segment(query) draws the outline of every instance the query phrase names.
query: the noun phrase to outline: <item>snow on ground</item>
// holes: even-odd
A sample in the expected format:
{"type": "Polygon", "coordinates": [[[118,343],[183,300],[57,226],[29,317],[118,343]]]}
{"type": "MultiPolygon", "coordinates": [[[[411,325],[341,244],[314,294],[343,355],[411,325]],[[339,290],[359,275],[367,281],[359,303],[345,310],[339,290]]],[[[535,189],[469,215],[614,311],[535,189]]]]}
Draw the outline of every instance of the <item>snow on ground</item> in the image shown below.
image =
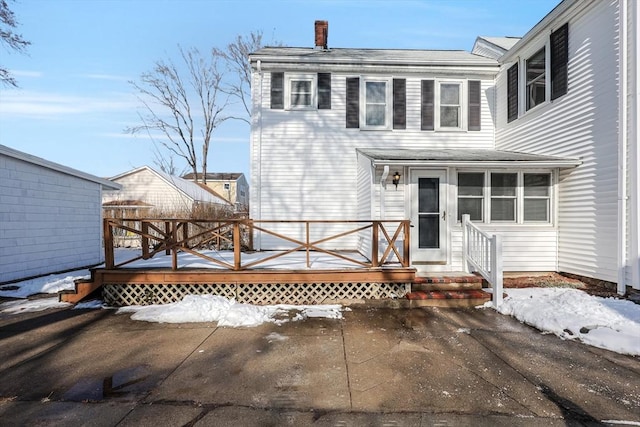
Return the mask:
{"type": "MultiPolygon", "coordinates": [[[[498,311],[505,315],[509,315],[546,333],[552,333],[563,339],[578,340],[586,344],[625,354],[640,355],[640,306],[628,300],[596,297],[579,290],[566,288],[527,288],[523,289],[505,289],[507,296],[498,311]]],[[[287,305],[259,306],[239,303],[216,296],[208,295],[197,296],[191,295],[174,304],[119,308],[119,313],[131,313],[133,319],[154,322],[176,323],[197,322],[218,322],[219,326],[240,327],[255,326],[265,322],[280,323],[315,317],[341,319],[344,308],[338,305],[293,306],[287,305]]],[[[44,293],[53,294],[64,289],[73,289],[73,279],[87,277],[88,270],[81,270],[61,275],[53,275],[0,286],[0,297],[23,299],[0,304],[0,314],[6,315],[57,308],[68,308],[69,304],[57,302],[57,298],[43,298],[32,300],[24,300],[27,296],[44,293]]],[[[105,309],[101,301],[90,301],[76,305],[75,309],[105,309]]],[[[123,254],[131,258],[132,250],[123,254]]],[[[490,302],[483,307],[492,307],[490,302]]]]}
{"type": "Polygon", "coordinates": [[[522,289],[506,289],[507,297],[498,309],[500,313],[511,316],[542,331],[554,334],[563,339],[578,340],[586,344],[624,354],[640,355],[640,306],[628,300],[596,297],[576,289],[562,288],[526,288],[522,289]]]}
{"type": "Polygon", "coordinates": [[[291,305],[273,305],[259,306],[240,303],[216,295],[187,295],[179,302],[164,305],[134,306],[119,308],[117,313],[133,313],[131,319],[151,322],[170,323],[209,322],[218,322],[218,326],[239,327],[247,327],[256,326],[267,322],[279,324],[289,321],[296,321],[311,317],[319,317],[341,319],[343,307],[339,305],[315,305],[311,306],[291,305]]]}

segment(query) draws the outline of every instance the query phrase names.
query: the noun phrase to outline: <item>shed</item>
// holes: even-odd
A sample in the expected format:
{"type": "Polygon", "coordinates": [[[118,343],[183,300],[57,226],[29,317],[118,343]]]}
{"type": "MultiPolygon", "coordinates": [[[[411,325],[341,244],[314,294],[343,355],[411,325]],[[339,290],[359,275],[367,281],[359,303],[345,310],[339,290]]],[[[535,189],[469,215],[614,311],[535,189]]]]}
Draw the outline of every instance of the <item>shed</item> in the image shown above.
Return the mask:
{"type": "Polygon", "coordinates": [[[103,262],[101,202],[103,189],[118,190],[121,185],[5,146],[0,144],[0,283],[96,265],[103,262]]]}

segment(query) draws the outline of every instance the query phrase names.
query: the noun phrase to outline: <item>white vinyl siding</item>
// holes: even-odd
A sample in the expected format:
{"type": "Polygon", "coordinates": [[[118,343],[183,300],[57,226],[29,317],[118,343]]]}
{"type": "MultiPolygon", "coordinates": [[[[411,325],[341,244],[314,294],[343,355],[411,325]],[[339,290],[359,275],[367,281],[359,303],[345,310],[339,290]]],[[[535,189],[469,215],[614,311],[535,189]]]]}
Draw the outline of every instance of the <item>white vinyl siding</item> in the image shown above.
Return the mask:
{"type": "MultiPolygon", "coordinates": [[[[420,75],[394,75],[393,78],[406,78],[406,128],[401,131],[390,130],[371,132],[345,128],[346,78],[353,75],[332,71],[331,110],[304,110],[291,112],[270,109],[269,72],[263,73],[262,92],[260,93],[260,76],[254,72],[254,100],[263,102],[254,106],[251,155],[251,216],[255,219],[284,220],[317,219],[357,219],[357,166],[356,149],[365,147],[376,148],[460,148],[493,149],[493,125],[490,106],[495,101],[487,98],[487,94],[492,95],[492,79],[482,79],[477,75],[470,75],[468,79],[481,80],[481,131],[456,133],[456,138],[451,138],[450,134],[434,132],[426,133],[420,130],[420,75]]],[[[287,246],[263,234],[261,238],[261,249],[274,249],[287,246]]],[[[397,190],[390,183],[387,196],[396,195],[403,200],[402,180],[397,190]]],[[[346,250],[356,247],[355,241],[350,243],[346,250]]],[[[282,225],[278,229],[286,232],[287,225],[282,225]]],[[[389,75],[379,77],[392,81],[389,75]]],[[[374,209],[379,209],[374,201],[374,209]]]]}
{"type": "MultiPolygon", "coordinates": [[[[618,94],[616,66],[618,62],[617,2],[596,2],[587,12],[569,21],[569,38],[568,91],[566,95],[529,111],[511,123],[506,124],[506,75],[507,63],[498,77],[496,90],[503,102],[498,102],[496,140],[496,149],[579,158],[583,163],[575,169],[560,170],[558,190],[558,235],[559,271],[567,272],[617,282],[617,192],[618,94]]],[[[549,37],[544,31],[541,37],[549,37]]]]}
{"type": "Polygon", "coordinates": [[[104,259],[101,235],[102,230],[101,215],[101,185],[96,183],[35,164],[0,154],[0,242],[0,283],[8,281],[66,270],[77,269],[101,263],[104,259]]]}

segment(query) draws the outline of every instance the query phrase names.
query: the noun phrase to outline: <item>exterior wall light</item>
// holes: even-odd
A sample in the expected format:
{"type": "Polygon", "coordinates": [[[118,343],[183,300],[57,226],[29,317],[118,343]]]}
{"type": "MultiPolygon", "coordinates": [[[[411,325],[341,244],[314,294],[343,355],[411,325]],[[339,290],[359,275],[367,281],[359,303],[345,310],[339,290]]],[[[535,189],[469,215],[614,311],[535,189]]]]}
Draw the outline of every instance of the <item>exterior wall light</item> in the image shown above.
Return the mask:
{"type": "Polygon", "coordinates": [[[396,188],[396,190],[400,181],[401,176],[399,172],[396,171],[394,175],[393,176],[392,182],[395,186],[396,188]]]}

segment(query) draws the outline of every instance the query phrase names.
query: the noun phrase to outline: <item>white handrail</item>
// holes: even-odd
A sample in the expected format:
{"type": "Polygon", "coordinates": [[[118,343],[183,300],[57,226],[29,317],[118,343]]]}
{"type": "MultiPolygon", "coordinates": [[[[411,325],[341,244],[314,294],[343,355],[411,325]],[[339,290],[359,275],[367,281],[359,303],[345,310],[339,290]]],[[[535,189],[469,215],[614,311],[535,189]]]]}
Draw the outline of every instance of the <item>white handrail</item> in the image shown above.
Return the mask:
{"type": "Polygon", "coordinates": [[[503,297],[503,276],[502,253],[502,243],[501,236],[497,235],[490,235],[482,231],[471,222],[469,214],[462,214],[462,221],[463,247],[463,266],[466,272],[476,271],[489,282],[493,290],[493,296],[492,300],[494,308],[498,308],[502,303],[503,297]]]}

